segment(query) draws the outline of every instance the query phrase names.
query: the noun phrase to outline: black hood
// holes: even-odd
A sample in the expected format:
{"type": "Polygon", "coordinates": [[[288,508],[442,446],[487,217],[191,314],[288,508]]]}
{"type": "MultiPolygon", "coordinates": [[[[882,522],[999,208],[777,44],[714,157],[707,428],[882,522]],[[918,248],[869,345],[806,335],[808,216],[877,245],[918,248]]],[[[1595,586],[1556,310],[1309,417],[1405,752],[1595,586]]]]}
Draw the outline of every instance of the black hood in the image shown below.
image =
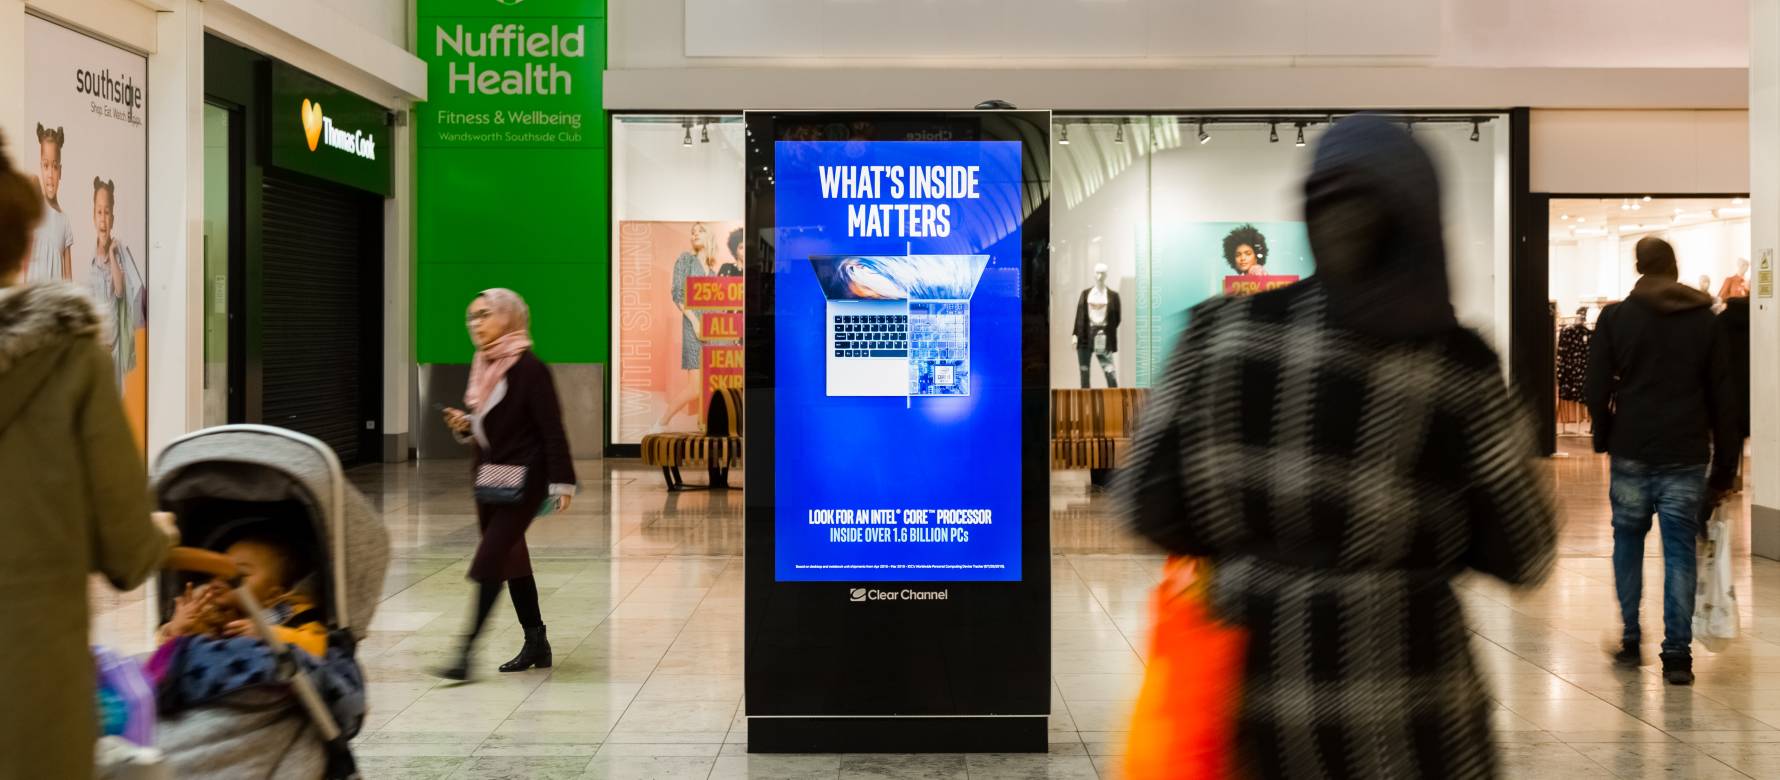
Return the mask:
{"type": "Polygon", "coordinates": [[[1664,315],[1710,307],[1714,302],[1713,297],[1697,289],[1681,284],[1674,278],[1648,273],[1636,282],[1627,300],[1636,302],[1664,315]]]}
{"type": "MultiPolygon", "coordinates": [[[[1390,339],[1424,338],[1458,327],[1450,301],[1438,176],[1430,156],[1403,127],[1375,116],[1360,115],[1339,121],[1321,140],[1306,187],[1305,216],[1313,221],[1319,209],[1338,199],[1359,198],[1380,215],[1379,235],[1359,268],[1339,275],[1330,274],[1319,259],[1319,276],[1329,295],[1331,320],[1338,326],[1390,339]]],[[[1313,233],[1312,255],[1321,255],[1313,233]]]]}

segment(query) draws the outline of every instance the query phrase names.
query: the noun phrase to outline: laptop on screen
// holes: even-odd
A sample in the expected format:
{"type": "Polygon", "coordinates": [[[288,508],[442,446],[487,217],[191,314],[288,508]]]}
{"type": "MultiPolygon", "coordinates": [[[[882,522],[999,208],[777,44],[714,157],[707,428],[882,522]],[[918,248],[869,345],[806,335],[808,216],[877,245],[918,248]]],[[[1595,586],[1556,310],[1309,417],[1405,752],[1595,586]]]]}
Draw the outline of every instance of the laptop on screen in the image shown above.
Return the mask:
{"type": "Polygon", "coordinates": [[[989,260],[987,255],[837,255],[811,257],[812,265],[827,300],[825,337],[826,387],[828,396],[969,396],[969,301],[989,260]]]}

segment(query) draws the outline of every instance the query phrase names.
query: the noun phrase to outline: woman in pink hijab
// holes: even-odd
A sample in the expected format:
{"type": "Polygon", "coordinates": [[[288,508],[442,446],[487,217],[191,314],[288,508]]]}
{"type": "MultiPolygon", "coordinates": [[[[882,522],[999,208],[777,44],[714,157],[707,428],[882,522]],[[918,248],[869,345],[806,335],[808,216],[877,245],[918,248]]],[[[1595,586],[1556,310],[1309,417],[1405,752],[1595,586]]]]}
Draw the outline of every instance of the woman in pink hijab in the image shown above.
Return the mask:
{"type": "Polygon", "coordinates": [[[567,510],[576,491],[576,481],[553,379],[546,365],[531,351],[528,307],[515,292],[498,288],[479,293],[468,309],[467,324],[476,347],[463,409],[444,408],[445,421],[461,442],[473,444],[477,511],[481,535],[468,575],[479,586],[472,622],[456,663],[435,672],[446,679],[463,680],[469,677],[474,643],[505,583],[526,637],[519,654],[499,668],[505,673],[552,666],[552,657],[539,607],[539,597],[524,536],[535,517],[567,510]]]}

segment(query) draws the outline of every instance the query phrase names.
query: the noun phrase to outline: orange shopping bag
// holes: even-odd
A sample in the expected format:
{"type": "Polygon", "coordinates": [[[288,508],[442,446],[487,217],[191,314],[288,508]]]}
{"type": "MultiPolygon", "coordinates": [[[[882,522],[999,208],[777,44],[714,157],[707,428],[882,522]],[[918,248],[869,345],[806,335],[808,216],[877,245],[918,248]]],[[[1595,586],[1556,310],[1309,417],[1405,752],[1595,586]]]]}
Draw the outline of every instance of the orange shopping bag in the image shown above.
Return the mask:
{"type": "Polygon", "coordinates": [[[1218,621],[1211,613],[1207,597],[1209,565],[1198,559],[1172,558],[1166,563],[1166,575],[1152,597],[1153,624],[1148,663],[1130,727],[1124,770],[1127,780],[1189,780],[1225,778],[1234,766],[1234,741],[1247,638],[1244,630],[1218,621]]]}

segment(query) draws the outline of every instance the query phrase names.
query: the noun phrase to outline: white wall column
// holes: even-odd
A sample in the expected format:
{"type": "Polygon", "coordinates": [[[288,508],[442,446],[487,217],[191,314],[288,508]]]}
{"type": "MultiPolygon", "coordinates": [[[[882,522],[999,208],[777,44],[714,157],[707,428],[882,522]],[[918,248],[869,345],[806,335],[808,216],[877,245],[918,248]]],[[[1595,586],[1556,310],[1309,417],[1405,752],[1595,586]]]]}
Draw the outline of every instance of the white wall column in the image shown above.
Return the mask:
{"type": "Polygon", "coordinates": [[[1752,456],[1747,479],[1753,484],[1752,553],[1780,560],[1780,315],[1771,286],[1763,287],[1774,272],[1776,248],[1780,248],[1780,0],[1750,0],[1750,123],[1751,243],[1756,265],[1752,303],[1751,362],[1752,456]],[[1765,258],[1771,270],[1762,271],[1765,258]]]}
{"type": "Polygon", "coordinates": [[[4,134],[9,156],[15,165],[21,165],[22,150],[29,147],[24,143],[26,78],[25,69],[25,8],[23,0],[0,0],[0,133],[4,134]]]}
{"type": "Polygon", "coordinates": [[[383,315],[382,426],[382,461],[387,462],[406,462],[410,450],[411,402],[414,378],[411,304],[412,256],[414,127],[412,121],[393,129],[393,168],[392,191],[396,195],[384,202],[383,315]]]}
{"type": "Polygon", "coordinates": [[[149,59],[149,268],[149,310],[154,321],[148,335],[150,357],[147,444],[151,460],[171,439],[202,426],[204,333],[203,324],[204,43],[203,4],[200,0],[167,0],[170,10],[157,14],[157,53],[149,59]]]}

